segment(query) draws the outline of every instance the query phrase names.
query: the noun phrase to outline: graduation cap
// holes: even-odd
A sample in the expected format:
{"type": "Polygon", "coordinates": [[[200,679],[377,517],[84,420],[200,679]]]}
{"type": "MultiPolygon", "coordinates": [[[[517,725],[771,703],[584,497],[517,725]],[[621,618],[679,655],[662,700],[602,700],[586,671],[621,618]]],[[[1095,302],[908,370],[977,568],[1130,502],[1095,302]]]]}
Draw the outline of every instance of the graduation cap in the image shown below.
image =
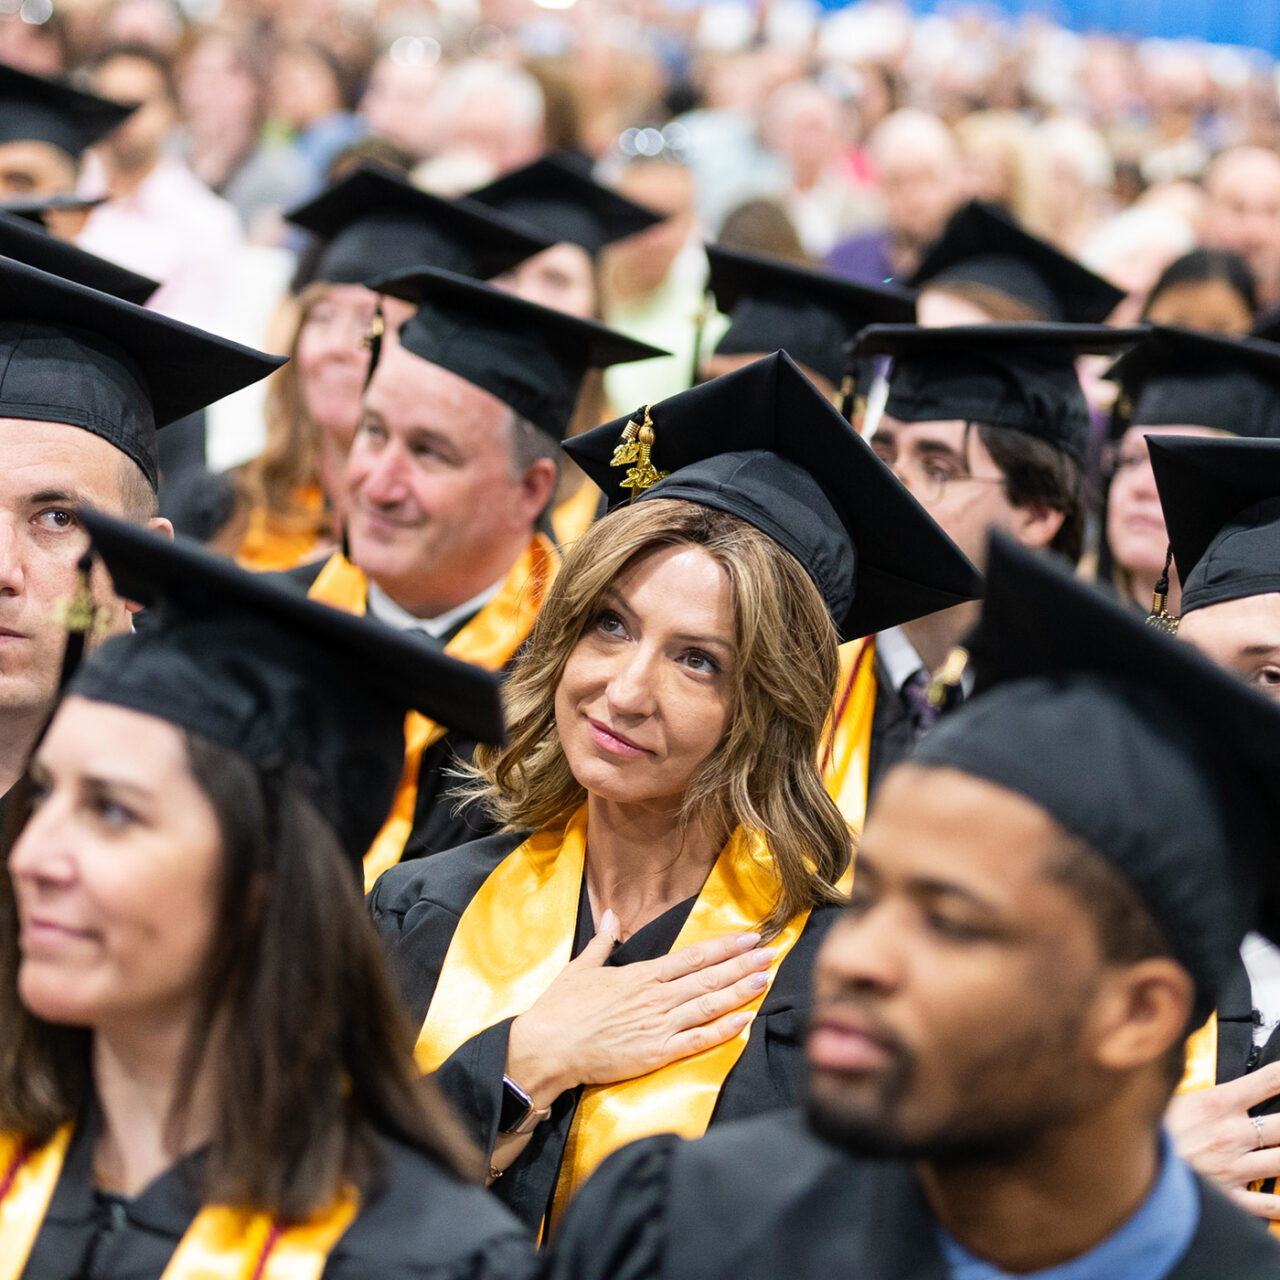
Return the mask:
{"type": "Polygon", "coordinates": [[[973,200],[958,209],[908,282],[915,289],[961,282],[983,285],[1036,309],[1045,320],[1086,324],[1101,323],[1125,297],[1125,293],[1045,241],[1027,232],[1002,207],[973,200]]]}
{"type": "Polygon", "coordinates": [[[977,695],[944,719],[914,750],[915,763],[958,770],[1024,795],[1108,862],[1130,884],[1158,923],[1173,954],[1196,982],[1195,1026],[1207,1017],[1250,927],[1280,938],[1275,902],[1280,816],[1275,804],[1274,770],[1280,747],[1280,709],[1187,645],[1153,630],[1129,611],[1072,577],[1067,566],[1030,552],[1002,534],[992,536],[982,620],[968,644],[977,695]]]}
{"type": "Polygon", "coordinates": [[[567,441],[563,447],[607,496],[611,509],[633,497],[682,499],[734,514],[768,535],[798,559],[822,593],[842,639],[860,637],[978,597],[982,580],[973,566],[785,352],[779,352],[567,441]]]}
{"type": "Polygon", "coordinates": [[[373,278],[416,267],[441,267],[461,274],[487,278],[506,270],[552,243],[538,232],[468,198],[445,199],[422,190],[380,168],[362,165],[307,203],[284,215],[289,222],[326,239],[304,280],[295,280],[296,288],[312,281],[364,284],[373,278]]]}
{"type": "Polygon", "coordinates": [[[594,260],[604,246],[662,222],[665,216],[635,202],[594,181],[579,165],[563,155],[550,153],[521,168],[504,175],[470,194],[470,198],[538,229],[551,243],[572,242],[583,248],[594,260]]]}
{"type": "Polygon", "coordinates": [[[1194,425],[1222,430],[1238,436],[1280,438],[1280,344],[1253,337],[1232,337],[1167,326],[1153,326],[1149,338],[1115,363],[1105,374],[1122,388],[1110,431],[1115,438],[1132,426],[1194,425]]]}
{"type": "Polygon", "coordinates": [[[1181,614],[1206,606],[1256,595],[1280,592],[1280,439],[1243,439],[1149,436],[1147,440],[1172,552],[1183,585],[1181,614]]]}
{"type": "Polygon", "coordinates": [[[134,272],[52,236],[40,224],[12,214],[0,206],[0,256],[11,258],[31,266],[132,303],[142,307],[160,286],[159,282],[134,272]]]}
{"type": "Polygon", "coordinates": [[[121,596],[159,607],[151,625],[140,633],[113,638],[94,650],[70,681],[69,691],[155,716],[209,739],[258,764],[286,768],[335,827],[356,868],[388,814],[403,765],[405,713],[413,709],[485,743],[502,742],[503,726],[498,679],[492,673],[452,658],[371,618],[355,616],[308,599],[290,585],[244,570],[188,540],[172,542],[142,528],[92,512],[84,512],[85,525],[121,596]]]}
{"type": "Polygon", "coordinates": [[[155,430],[262,378],[284,362],[284,358],[266,354],[187,325],[129,302],[10,258],[0,257],[0,417],[63,423],[85,429],[105,439],[138,464],[154,488],[158,479],[155,430]]]}
{"type": "Polygon", "coordinates": [[[409,271],[372,282],[371,289],[413,303],[418,310],[399,329],[399,344],[415,355],[451,371],[496,396],[523,417],[558,440],[564,436],[574,412],[583,377],[589,369],[669,355],[666,351],[632,339],[593,321],[577,318],[459,275],[441,270],[409,271]]]}
{"type": "Polygon", "coordinates": [[[885,414],[903,422],[960,420],[1016,430],[1045,441],[1082,462],[1087,454],[1091,432],[1089,408],[1074,365],[1080,355],[1113,353],[1146,337],[1147,327],[1121,329],[1100,325],[1032,323],[1028,324],[986,324],[932,328],[902,325],[875,325],[864,330],[854,347],[858,356],[887,355],[894,357],[885,414]]]}
{"type": "Polygon", "coordinates": [[[20,198],[9,196],[0,198],[0,213],[19,218],[36,225],[48,227],[48,214],[64,212],[87,212],[106,202],[106,197],[84,197],[72,194],[60,194],[20,198]]]}
{"type": "Polygon", "coordinates": [[[0,63],[0,144],[31,141],[51,144],[75,159],[121,124],[139,104],[123,104],[73,88],[62,81],[34,75],[0,63]]]}
{"type": "Polygon", "coordinates": [[[915,319],[915,294],[899,287],[859,284],[831,274],[755,254],[708,244],[706,252],[710,268],[708,288],[714,296],[718,310],[730,318],[730,326],[715,348],[718,354],[761,354],[783,348],[794,360],[840,386],[847,369],[847,347],[860,331],[872,323],[913,323],[915,319]]]}

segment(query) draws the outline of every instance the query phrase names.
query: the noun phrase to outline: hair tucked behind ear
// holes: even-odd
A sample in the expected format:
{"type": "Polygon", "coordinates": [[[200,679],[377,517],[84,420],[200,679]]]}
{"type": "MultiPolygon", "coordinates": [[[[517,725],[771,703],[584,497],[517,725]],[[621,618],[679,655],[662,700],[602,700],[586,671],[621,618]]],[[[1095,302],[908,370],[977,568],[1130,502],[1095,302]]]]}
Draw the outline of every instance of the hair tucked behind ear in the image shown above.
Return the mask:
{"type": "MultiPolygon", "coordinates": [[[[413,1146],[460,1176],[478,1180],[484,1167],[431,1081],[420,1078],[412,1057],[414,1031],[400,1005],[353,869],[331,828],[291,779],[287,765],[261,767],[196,735],[186,735],[191,772],[215,810],[222,831],[223,855],[212,951],[206,961],[170,1121],[169,1142],[177,1150],[197,1079],[207,1067],[213,1074],[214,1117],[201,1190],[204,1200],[264,1208],[287,1220],[301,1218],[327,1204],[348,1181],[366,1190],[379,1170],[374,1137],[378,1132],[413,1146]]],[[[89,1032],[50,1025],[27,1012],[16,997],[16,914],[8,876],[0,888],[0,1014],[0,1127],[42,1139],[79,1110],[89,1095],[89,1032]]],[[[10,845],[25,814],[16,815],[5,846],[10,845]]]]}
{"type": "Polygon", "coordinates": [[[569,551],[505,691],[510,739],[505,749],[480,748],[475,755],[480,780],[470,788],[509,829],[538,828],[565,821],[586,797],[564,754],[555,725],[555,693],[572,650],[596,617],[606,592],[646,557],[663,548],[686,545],[701,548],[724,569],[732,587],[735,628],[735,686],[730,721],[725,737],[695,775],[684,800],[684,820],[727,835],[737,826],[762,834],[770,847],[779,881],[779,899],[764,927],[771,935],[798,912],[839,897],[833,886],[851,859],[851,832],[822,785],[817,766],[819,742],[832,705],[838,672],[837,635],[819,592],[797,560],[768,537],[739,518],[686,501],[653,498],[618,510],[594,524],[569,551]]]}

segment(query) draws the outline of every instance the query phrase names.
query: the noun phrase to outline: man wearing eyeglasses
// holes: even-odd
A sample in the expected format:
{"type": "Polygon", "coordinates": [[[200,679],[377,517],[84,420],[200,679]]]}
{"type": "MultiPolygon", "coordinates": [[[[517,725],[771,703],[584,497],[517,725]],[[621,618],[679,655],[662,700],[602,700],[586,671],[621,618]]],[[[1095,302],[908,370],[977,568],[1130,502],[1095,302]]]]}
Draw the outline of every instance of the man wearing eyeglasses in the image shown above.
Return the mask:
{"type": "MultiPolygon", "coordinates": [[[[857,355],[893,357],[886,408],[871,440],[873,448],[951,538],[982,569],[989,530],[998,528],[1031,549],[1054,551],[1074,563],[1081,555],[1086,515],[1084,465],[1090,437],[1089,410],[1074,367],[1079,354],[1113,352],[1136,342],[1144,332],[1090,325],[985,325],[938,328],[879,324],[864,331],[856,346],[857,355]]],[[[976,622],[977,604],[959,606],[876,636],[877,689],[867,774],[867,790],[932,726],[944,707],[927,696],[930,680],[976,622]]]]}

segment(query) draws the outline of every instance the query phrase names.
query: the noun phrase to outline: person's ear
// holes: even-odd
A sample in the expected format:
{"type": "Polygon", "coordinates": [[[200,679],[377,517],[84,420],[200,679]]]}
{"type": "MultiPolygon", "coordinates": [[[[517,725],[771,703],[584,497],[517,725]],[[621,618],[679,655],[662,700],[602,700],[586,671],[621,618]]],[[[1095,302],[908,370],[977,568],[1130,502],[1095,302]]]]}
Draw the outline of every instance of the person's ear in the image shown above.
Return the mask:
{"type": "Polygon", "coordinates": [[[1037,550],[1048,547],[1060,530],[1065,520],[1065,514],[1061,511],[1043,504],[1033,503],[1015,508],[1011,531],[1024,546],[1037,550]]]}
{"type": "MultiPolygon", "coordinates": [[[[148,519],[146,523],[147,529],[168,540],[174,541],[175,532],[171,521],[164,517],[156,516],[148,519]]],[[[137,601],[125,600],[125,607],[130,614],[135,614],[141,611],[144,606],[137,601]]]]}
{"type": "Polygon", "coordinates": [[[1171,957],[1154,957],[1131,964],[1112,966],[1104,975],[1094,1003],[1093,1057],[1098,1066],[1117,1072],[1132,1071],[1155,1063],[1185,1038],[1194,1002],[1194,983],[1186,970],[1171,957]]]}

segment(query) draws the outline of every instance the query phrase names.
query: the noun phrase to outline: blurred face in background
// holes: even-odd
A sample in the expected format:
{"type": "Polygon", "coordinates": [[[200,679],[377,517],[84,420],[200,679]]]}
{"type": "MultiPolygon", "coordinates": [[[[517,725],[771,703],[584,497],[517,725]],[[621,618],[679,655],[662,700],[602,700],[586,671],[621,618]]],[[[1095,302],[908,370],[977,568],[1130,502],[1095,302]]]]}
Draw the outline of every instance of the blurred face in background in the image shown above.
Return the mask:
{"type": "Polygon", "coordinates": [[[176,104],[172,101],[164,73],[147,59],[129,54],[112,56],[100,66],[94,78],[94,91],[117,102],[141,104],[100,146],[116,166],[126,169],[141,169],[155,163],[169,134],[177,122],[176,104]]]}
{"type": "Polygon", "coordinates": [[[1206,182],[1209,197],[1202,236],[1204,246],[1231,250],[1243,256],[1265,287],[1273,291],[1280,278],[1280,157],[1263,148],[1241,147],[1219,156],[1210,169],[1206,182]]]}
{"type": "MultiPolygon", "coordinates": [[[[388,139],[421,159],[430,154],[436,143],[436,126],[432,110],[432,97],[439,78],[438,63],[426,60],[425,52],[412,62],[404,56],[397,57],[394,49],[377,60],[370,75],[369,83],[359,107],[359,113],[372,133],[388,139]]],[[[418,41],[416,47],[425,46],[425,41],[418,41]]]]}
{"type": "Polygon", "coordinates": [[[651,292],[662,284],[691,233],[693,217],[693,179],[687,168],[681,164],[660,159],[633,162],[621,174],[616,185],[620,194],[665,216],[663,221],[606,249],[605,254],[609,268],[624,276],[638,291],[651,292]]]}
{"type": "Polygon", "coordinates": [[[262,104],[262,88],[257,78],[241,56],[235,42],[226,36],[214,34],[199,42],[183,64],[178,85],[180,111],[186,128],[202,134],[215,134],[223,130],[254,127],[262,104]]]}
{"type": "Polygon", "coordinates": [[[1253,318],[1245,299],[1225,280],[1214,279],[1176,284],[1163,289],[1148,305],[1144,319],[1154,324],[1186,327],[1213,333],[1247,335],[1251,330],[1253,318]]]}
{"type": "Polygon", "coordinates": [[[492,280],[492,284],[527,300],[580,318],[591,319],[597,316],[598,301],[594,265],[586,250],[576,243],[561,242],[530,257],[509,271],[492,280]]]}

